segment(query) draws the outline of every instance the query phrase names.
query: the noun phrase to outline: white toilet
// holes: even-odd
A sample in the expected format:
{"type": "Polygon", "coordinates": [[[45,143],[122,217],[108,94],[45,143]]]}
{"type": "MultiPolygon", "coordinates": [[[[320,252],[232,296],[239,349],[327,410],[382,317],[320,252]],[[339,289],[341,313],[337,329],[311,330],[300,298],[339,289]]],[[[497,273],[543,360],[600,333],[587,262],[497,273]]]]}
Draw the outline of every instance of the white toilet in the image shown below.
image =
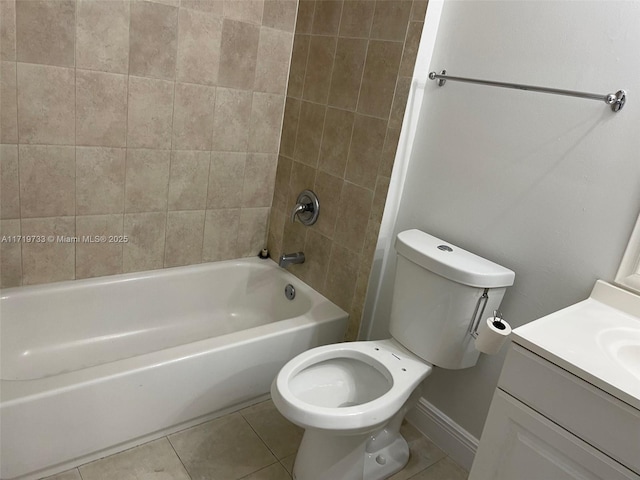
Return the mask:
{"type": "Polygon", "coordinates": [[[399,432],[400,425],[407,411],[414,406],[420,395],[419,386],[435,366],[450,369],[460,369],[474,366],[480,353],[474,347],[472,324],[498,308],[507,287],[514,283],[514,272],[418,230],[410,230],[399,233],[396,240],[397,264],[390,322],[391,339],[379,341],[351,342],[328,345],[312,349],[297,356],[282,368],[272,385],[271,392],[274,403],[282,415],[305,430],[295,462],[293,474],[295,480],[380,480],[390,476],[404,467],[409,457],[408,445],[399,432]]]}

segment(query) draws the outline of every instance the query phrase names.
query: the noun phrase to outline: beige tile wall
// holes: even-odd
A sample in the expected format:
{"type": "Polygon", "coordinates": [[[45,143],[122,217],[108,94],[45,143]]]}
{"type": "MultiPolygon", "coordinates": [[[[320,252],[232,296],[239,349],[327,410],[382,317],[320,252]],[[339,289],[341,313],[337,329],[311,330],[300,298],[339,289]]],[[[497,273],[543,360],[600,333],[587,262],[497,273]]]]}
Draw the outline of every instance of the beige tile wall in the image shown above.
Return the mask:
{"type": "Polygon", "coordinates": [[[136,271],[254,255],[264,246],[272,198],[297,4],[295,0],[0,0],[0,236],[66,236],[127,235],[129,243],[2,243],[0,251],[1,285],[15,286],[136,271]]]}
{"type": "Polygon", "coordinates": [[[271,216],[268,242],[273,258],[284,252],[305,251],[305,264],[291,266],[290,270],[350,313],[350,323],[346,338],[355,339],[358,333],[371,265],[406,104],[427,5],[425,0],[301,0],[299,5],[271,216]],[[309,188],[315,191],[320,198],[321,212],[317,224],[309,228],[288,220],[299,191],[309,188]]]}

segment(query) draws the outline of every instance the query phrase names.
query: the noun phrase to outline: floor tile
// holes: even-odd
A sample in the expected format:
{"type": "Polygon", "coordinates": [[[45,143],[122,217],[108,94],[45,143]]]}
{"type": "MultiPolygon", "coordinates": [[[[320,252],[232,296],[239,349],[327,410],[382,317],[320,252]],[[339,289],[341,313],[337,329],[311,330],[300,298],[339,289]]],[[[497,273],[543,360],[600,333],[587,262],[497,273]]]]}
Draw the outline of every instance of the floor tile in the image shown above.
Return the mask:
{"type": "MultiPolygon", "coordinates": [[[[287,421],[277,410],[271,401],[266,401],[214,420],[143,445],[50,477],[44,480],[291,480],[296,454],[304,430],[287,421]]],[[[411,456],[405,468],[388,480],[466,480],[468,473],[449,458],[432,442],[406,421],[401,426],[401,433],[409,444],[411,456]]]]}
{"type": "Polygon", "coordinates": [[[278,459],[281,459],[295,453],[300,444],[304,430],[290,422],[281,415],[271,400],[269,400],[239,411],[259,436],[278,459]]]}
{"type": "Polygon", "coordinates": [[[42,480],[82,480],[82,479],[77,469],[73,469],[44,479],[42,480]]]}
{"type": "Polygon", "coordinates": [[[411,478],[411,480],[467,480],[468,473],[454,462],[448,457],[446,457],[411,478]]]}
{"type": "Polygon", "coordinates": [[[193,480],[235,480],[239,479],[277,462],[277,460],[239,413],[234,413],[172,435],[168,438],[193,480]]]}
{"type": "Polygon", "coordinates": [[[291,480],[291,476],[279,462],[270,466],[260,470],[247,476],[242,478],[242,480],[291,480]]]}
{"type": "Polygon", "coordinates": [[[447,455],[433,443],[410,424],[405,422],[401,428],[401,433],[408,442],[410,450],[410,456],[408,464],[399,472],[389,478],[389,480],[405,480],[429,467],[445,457],[447,455]]]}
{"type": "Polygon", "coordinates": [[[405,419],[402,423],[400,432],[407,442],[410,443],[415,440],[422,438],[425,438],[423,434],[416,428],[405,419]]]}
{"type": "Polygon", "coordinates": [[[83,480],[189,480],[189,477],[177,455],[166,438],[160,439],[79,467],[79,470],[83,480]]]}

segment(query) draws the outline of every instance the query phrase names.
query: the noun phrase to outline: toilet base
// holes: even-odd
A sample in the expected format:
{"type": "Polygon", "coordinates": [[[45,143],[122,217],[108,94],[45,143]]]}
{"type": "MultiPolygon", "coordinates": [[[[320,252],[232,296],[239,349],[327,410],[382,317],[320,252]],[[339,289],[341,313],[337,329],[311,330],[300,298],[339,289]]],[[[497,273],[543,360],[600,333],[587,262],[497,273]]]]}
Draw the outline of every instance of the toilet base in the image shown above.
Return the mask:
{"type": "Polygon", "coordinates": [[[375,452],[367,452],[364,465],[363,480],[383,480],[403,469],[408,462],[409,458],[409,447],[405,439],[399,433],[396,438],[388,445],[375,452]]]}
{"type": "Polygon", "coordinates": [[[406,402],[384,427],[372,432],[348,435],[327,431],[309,429],[305,431],[295,461],[293,472],[293,480],[384,480],[404,468],[409,459],[409,446],[400,432],[401,423],[409,409],[416,405],[421,395],[421,388],[417,387],[406,402]]]}
{"type": "Polygon", "coordinates": [[[322,432],[310,430],[305,431],[299,451],[294,464],[293,476],[294,480],[382,480],[401,470],[407,464],[409,457],[409,448],[407,442],[399,432],[392,433],[384,429],[374,435],[368,434],[349,436],[332,436],[328,440],[326,432],[322,432]],[[381,447],[374,450],[378,444],[381,447]]]}

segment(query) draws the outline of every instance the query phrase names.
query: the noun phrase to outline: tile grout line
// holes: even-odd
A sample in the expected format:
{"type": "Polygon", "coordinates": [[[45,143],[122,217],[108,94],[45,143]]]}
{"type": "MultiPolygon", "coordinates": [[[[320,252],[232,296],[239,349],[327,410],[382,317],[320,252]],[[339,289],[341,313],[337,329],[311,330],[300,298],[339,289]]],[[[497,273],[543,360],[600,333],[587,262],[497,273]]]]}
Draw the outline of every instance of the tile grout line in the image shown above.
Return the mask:
{"type": "MultiPolygon", "coordinates": [[[[19,235],[22,235],[22,201],[20,193],[21,192],[20,183],[20,150],[19,103],[18,99],[19,97],[18,72],[17,51],[17,40],[14,47],[15,53],[15,67],[16,103],[16,147],[17,165],[18,187],[18,211],[19,215],[18,219],[19,223],[19,235]]],[[[19,286],[24,285],[24,263],[23,244],[21,241],[20,248],[20,279],[19,286]]],[[[14,32],[16,29],[17,15],[14,11],[14,32]]]]}
{"type": "Polygon", "coordinates": [[[415,478],[419,475],[423,473],[440,462],[445,458],[447,458],[446,456],[442,458],[424,468],[414,474],[407,478],[409,479],[406,480],[410,480],[415,478]]]}
{"type": "MultiPolygon", "coordinates": [[[[287,78],[287,83],[285,91],[285,108],[283,109],[282,130],[284,129],[287,108],[286,110],[287,97],[298,100],[297,118],[291,157],[295,157],[300,123],[300,115],[302,111],[302,97],[304,90],[304,86],[310,51],[310,39],[307,49],[302,77],[302,83],[300,95],[300,100],[294,97],[289,95],[290,79],[291,72],[293,65],[293,56],[295,45],[296,35],[302,35],[297,33],[298,16],[300,12],[301,0],[298,0],[295,23],[294,23],[293,38],[289,71],[289,75],[287,78]]],[[[296,161],[292,158],[292,165],[288,177],[287,186],[290,193],[292,191],[291,180],[293,169],[293,162],[296,161]]],[[[284,243],[286,220],[282,228],[281,235],[280,249],[283,249],[284,243]]],[[[314,11],[311,17],[311,23],[313,23],[313,18],[315,14],[316,3],[313,4],[314,11]]],[[[278,148],[278,158],[281,154],[281,143],[278,148]]],[[[284,206],[286,215],[287,202],[285,197],[284,206]]],[[[276,190],[274,184],[274,195],[276,190]]]]}
{"type": "MultiPolygon", "coordinates": [[[[207,185],[204,203],[204,213],[201,248],[200,263],[204,263],[211,260],[205,258],[205,252],[204,248],[205,244],[207,223],[207,213],[209,209],[209,191],[211,184],[211,180],[213,157],[216,129],[216,114],[220,92],[219,78],[219,62],[215,72],[215,83],[211,86],[214,90],[214,96],[212,112],[212,125],[209,137],[210,148],[208,152],[209,156],[209,167],[207,173],[207,185]]],[[[219,18],[220,32],[220,40],[217,45],[219,58],[221,56],[222,42],[222,35],[224,24],[224,6],[222,3],[222,14],[219,18]]],[[[198,11],[196,9],[190,9],[182,4],[182,0],[180,0],[180,9],[184,8],[190,12],[198,11]]],[[[177,76],[179,49],[179,39],[178,39],[176,67],[176,80],[177,76]]],[[[178,27],[180,22],[180,12],[179,10],[178,21],[178,27]]]]}
{"type": "Polygon", "coordinates": [[[280,463],[276,458],[276,462],[273,463],[265,466],[255,471],[243,476],[235,480],[242,480],[246,479],[255,474],[259,472],[261,472],[275,465],[280,463]]]}
{"type": "MultiPolygon", "coordinates": [[[[303,80],[303,84],[300,96],[300,106],[294,146],[293,157],[295,157],[299,130],[300,126],[300,114],[302,111],[302,102],[307,101],[311,104],[315,104],[323,107],[323,112],[322,129],[319,141],[319,145],[315,163],[313,167],[314,171],[314,181],[313,179],[314,189],[317,180],[318,172],[321,171],[320,166],[320,161],[328,108],[332,82],[334,73],[339,40],[339,35],[344,7],[344,2],[341,3],[340,11],[340,15],[335,36],[336,42],[333,52],[333,59],[329,76],[329,81],[326,99],[326,103],[309,101],[304,99],[307,71],[309,67],[309,60],[311,53],[311,40],[314,35],[313,28],[317,6],[317,0],[314,3],[314,7],[309,34],[309,46],[306,59],[303,80]]],[[[323,277],[320,282],[324,291],[328,275],[328,268],[324,273],[323,277]]],[[[306,250],[307,237],[308,231],[305,230],[303,246],[306,250]]],[[[331,238],[331,248],[329,254],[330,259],[333,249],[333,238],[331,238]]],[[[296,159],[292,158],[292,172],[296,159]]],[[[328,35],[329,38],[333,38],[333,35],[328,35]]],[[[284,242],[284,230],[283,232],[283,244],[284,242]]],[[[334,233],[335,231],[335,222],[334,224],[334,233]]],[[[285,226],[286,224],[286,216],[285,218],[285,226]]],[[[306,164],[299,162],[304,165],[306,164]]]]}
{"type": "MultiPolygon", "coordinates": [[[[369,39],[377,41],[383,41],[393,43],[402,43],[402,40],[396,40],[385,38],[373,37],[367,36],[363,36],[345,35],[338,33],[336,37],[345,39],[354,40],[369,40],[369,39]]],[[[317,36],[333,38],[334,36],[333,34],[321,33],[300,33],[303,35],[315,35],[317,36]]],[[[372,29],[373,19],[372,22],[369,32],[372,29]]],[[[423,23],[419,21],[415,22],[423,23]]],[[[316,0],[321,1],[323,0],[316,0]]],[[[350,1],[346,0],[344,1],[350,1]]]]}
{"type": "Polygon", "coordinates": [[[365,51],[363,68],[360,80],[358,92],[356,100],[355,112],[357,113],[360,102],[360,97],[362,88],[362,84],[365,74],[367,64],[367,60],[369,52],[369,48],[371,40],[371,33],[373,30],[373,24],[375,17],[375,11],[377,8],[377,1],[374,5],[374,11],[372,17],[371,24],[369,25],[369,29],[366,40],[367,40],[367,45],[365,51]]]}
{"type": "MultiPolygon", "coordinates": [[[[130,84],[131,74],[130,70],[131,37],[131,1],[128,4],[128,38],[127,51],[126,80],[126,107],[124,148],[123,183],[122,208],[122,235],[125,235],[125,230],[127,211],[127,198],[126,194],[127,188],[127,172],[129,147],[128,143],[129,131],[129,127],[128,123],[130,102],[129,98],[130,90],[130,84]]],[[[121,264],[121,272],[125,274],[125,250],[123,244],[121,264]]]]}
{"type": "MultiPolygon", "coordinates": [[[[238,213],[238,226],[235,237],[235,251],[234,255],[238,256],[240,252],[239,241],[241,237],[241,222],[243,210],[245,209],[244,204],[244,196],[243,196],[247,162],[248,157],[250,153],[257,153],[250,151],[251,145],[251,140],[253,137],[251,132],[254,116],[254,102],[256,97],[256,93],[261,93],[254,90],[249,90],[251,93],[251,97],[249,119],[249,125],[247,133],[247,138],[246,151],[241,152],[244,156],[242,179],[242,187],[241,189],[239,206],[237,207],[238,213]]],[[[283,117],[284,115],[284,109],[283,111],[283,117]]]]}
{"type": "MultiPolygon", "coordinates": [[[[73,7],[74,11],[73,38],[73,74],[74,84],[73,88],[74,92],[74,110],[73,114],[74,128],[73,162],[74,168],[74,211],[73,215],[74,219],[74,228],[73,237],[77,236],[77,218],[78,214],[77,203],[77,131],[78,127],[77,112],[77,97],[78,90],[77,67],[76,57],[77,55],[77,40],[78,18],[78,4],[76,0],[73,7]]],[[[78,252],[77,243],[73,242],[73,280],[77,279],[78,257],[77,259],[78,252]]]]}
{"type": "MultiPolygon", "coordinates": [[[[293,156],[295,157],[298,135],[300,124],[300,114],[302,111],[302,104],[304,93],[304,89],[309,61],[310,54],[311,48],[311,30],[308,35],[309,37],[309,42],[304,63],[304,66],[302,78],[302,84],[300,92],[300,106],[298,116],[298,123],[296,127],[296,134],[294,144],[293,152],[293,156]]],[[[315,16],[315,12],[317,4],[314,0],[313,11],[311,18],[311,24],[310,29],[312,30],[313,23],[315,16]]],[[[293,49],[295,45],[295,31],[294,33],[294,41],[292,47],[292,56],[293,54],[293,49]]],[[[300,8],[300,2],[298,5],[298,11],[300,8]]],[[[287,86],[287,93],[288,91],[288,84],[287,86]]],[[[297,25],[297,18],[296,23],[297,25]]]]}
{"type": "MultiPolygon", "coordinates": [[[[166,438],[168,442],[184,469],[189,479],[192,479],[191,475],[188,470],[182,459],[176,450],[172,443],[169,435],[166,436],[162,438],[166,438]]],[[[174,433],[179,433],[188,429],[185,429],[174,433]]]]}
{"type": "Polygon", "coordinates": [[[176,45],[175,49],[176,55],[176,61],[173,72],[173,85],[172,108],[170,134],[169,163],[169,174],[167,179],[166,194],[165,223],[162,268],[167,268],[167,243],[169,220],[169,192],[171,180],[171,173],[173,161],[174,137],[175,120],[176,98],[178,79],[178,56],[180,49],[180,8],[181,0],[176,8],[176,27],[175,31],[176,37],[176,45]]]}
{"type": "Polygon", "coordinates": [[[262,438],[259,434],[253,427],[243,414],[238,411],[238,412],[242,418],[245,422],[251,429],[273,456],[276,460],[276,464],[279,460],[277,456],[262,438]]]}
{"type": "Polygon", "coordinates": [[[254,432],[256,435],[262,442],[268,450],[269,450],[276,460],[277,461],[259,470],[237,480],[241,480],[247,477],[252,474],[279,463],[289,476],[289,478],[292,478],[292,475],[287,469],[284,465],[281,460],[262,438],[259,434],[253,427],[251,424],[239,410],[240,415],[254,432]]]}
{"type": "MultiPolygon", "coordinates": [[[[208,151],[209,156],[207,176],[207,185],[205,198],[204,205],[204,213],[203,226],[201,248],[200,263],[206,263],[204,252],[205,238],[206,228],[207,222],[206,222],[208,206],[209,191],[211,171],[212,155],[212,151],[208,151]]],[[[216,99],[217,97],[217,88],[216,90],[216,99]]]]}
{"type": "MultiPolygon", "coordinates": [[[[74,83],[74,149],[73,153],[74,159],[74,237],[77,236],[78,229],[77,222],[78,213],[77,202],[77,142],[78,144],[77,135],[78,126],[77,109],[78,86],[77,69],[77,57],[78,41],[77,37],[78,25],[78,3],[77,0],[74,4],[73,55],[74,83]]],[[[78,261],[78,248],[77,243],[73,242],[74,254],[74,259],[73,280],[77,279],[78,261]]]]}
{"type": "Polygon", "coordinates": [[[314,188],[317,181],[317,175],[318,171],[321,171],[320,165],[321,161],[322,146],[326,127],[327,117],[327,113],[329,106],[329,101],[331,90],[333,83],[333,77],[336,67],[336,56],[338,51],[339,39],[338,35],[342,24],[342,18],[344,11],[344,1],[342,1],[340,9],[340,16],[337,27],[336,42],[333,52],[333,59],[329,79],[326,98],[326,103],[322,104],[324,108],[323,124],[319,142],[318,152],[314,168],[315,168],[314,188]]]}

